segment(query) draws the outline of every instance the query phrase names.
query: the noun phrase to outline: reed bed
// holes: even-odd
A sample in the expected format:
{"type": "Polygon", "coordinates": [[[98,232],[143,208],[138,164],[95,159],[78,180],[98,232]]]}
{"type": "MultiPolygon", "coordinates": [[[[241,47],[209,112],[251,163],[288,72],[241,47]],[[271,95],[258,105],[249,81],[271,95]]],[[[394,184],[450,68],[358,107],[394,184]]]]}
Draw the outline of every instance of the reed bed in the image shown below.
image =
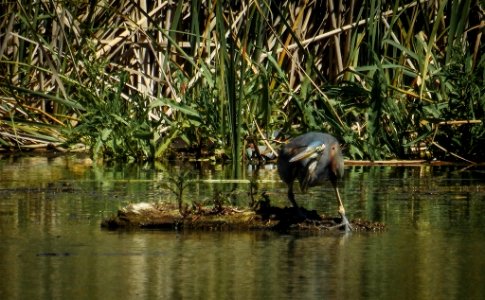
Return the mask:
{"type": "Polygon", "coordinates": [[[3,150],[18,151],[42,147],[72,150],[87,147],[94,158],[142,160],[167,158],[183,149],[201,157],[225,157],[237,162],[245,158],[248,148],[259,157],[274,157],[279,144],[289,137],[310,130],[327,131],[339,137],[345,145],[346,156],[351,159],[380,160],[386,159],[435,158],[473,162],[484,161],[485,129],[485,60],[483,56],[484,6],[477,0],[453,1],[449,0],[393,1],[374,0],[280,1],[130,0],[112,1],[17,1],[1,2],[0,29],[0,146],[3,150]]]}

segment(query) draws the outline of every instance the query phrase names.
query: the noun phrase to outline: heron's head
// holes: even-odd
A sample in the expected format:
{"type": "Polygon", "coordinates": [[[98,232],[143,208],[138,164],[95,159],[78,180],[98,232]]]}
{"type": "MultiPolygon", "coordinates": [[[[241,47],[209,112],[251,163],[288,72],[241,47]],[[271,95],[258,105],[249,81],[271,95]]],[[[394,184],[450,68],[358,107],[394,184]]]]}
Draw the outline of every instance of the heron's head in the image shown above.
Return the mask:
{"type": "Polygon", "coordinates": [[[333,174],[337,178],[342,178],[344,174],[344,162],[340,147],[340,146],[337,142],[330,144],[329,151],[329,155],[330,169],[333,174]]]}

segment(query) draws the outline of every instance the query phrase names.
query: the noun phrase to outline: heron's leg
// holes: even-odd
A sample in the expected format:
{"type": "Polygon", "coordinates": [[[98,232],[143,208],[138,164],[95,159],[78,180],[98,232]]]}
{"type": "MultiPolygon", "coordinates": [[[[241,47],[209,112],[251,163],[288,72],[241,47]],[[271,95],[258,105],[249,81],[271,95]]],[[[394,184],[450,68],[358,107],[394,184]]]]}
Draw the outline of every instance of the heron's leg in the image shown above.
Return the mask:
{"type": "Polygon", "coordinates": [[[296,202],[295,197],[293,190],[293,183],[289,184],[288,185],[288,198],[291,203],[292,203],[293,207],[298,208],[298,206],[296,202]]]}
{"type": "Polygon", "coordinates": [[[343,225],[344,227],[345,225],[345,231],[347,232],[352,230],[350,223],[346,217],[345,213],[345,209],[339,193],[338,188],[336,184],[334,184],[334,188],[338,202],[339,208],[339,214],[341,215],[342,219],[342,221],[340,225],[339,226],[343,225]]]}
{"type": "Polygon", "coordinates": [[[292,203],[293,207],[295,210],[295,216],[301,221],[302,221],[308,218],[307,217],[306,215],[298,205],[296,202],[295,197],[293,190],[293,184],[289,184],[291,185],[288,185],[288,198],[291,203],[292,203]]]}

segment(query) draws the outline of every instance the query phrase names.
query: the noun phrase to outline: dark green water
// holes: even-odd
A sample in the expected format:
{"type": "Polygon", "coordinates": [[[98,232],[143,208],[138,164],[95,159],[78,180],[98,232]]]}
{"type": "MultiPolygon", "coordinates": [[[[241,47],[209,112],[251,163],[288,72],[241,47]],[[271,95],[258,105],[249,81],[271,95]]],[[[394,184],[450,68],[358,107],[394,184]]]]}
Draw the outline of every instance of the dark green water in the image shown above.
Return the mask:
{"type": "MultiPolygon", "coordinates": [[[[83,160],[72,157],[0,159],[0,299],[485,299],[485,217],[485,169],[476,167],[467,169],[455,167],[349,167],[341,191],[350,219],[359,217],[387,223],[388,231],[371,233],[292,235],[258,232],[178,232],[156,231],[113,232],[100,229],[100,221],[128,203],[146,201],[175,201],[170,191],[160,186],[160,182],[166,182],[168,174],[177,174],[182,169],[191,171],[191,178],[200,180],[190,184],[185,194],[187,200],[210,201],[218,191],[234,203],[242,206],[248,202],[248,183],[220,183],[219,179],[230,179],[230,169],[219,166],[86,166],[83,160]]],[[[245,177],[258,176],[259,192],[267,191],[275,204],[286,205],[286,188],[279,181],[275,170],[269,166],[256,172],[246,169],[245,177]]],[[[330,186],[312,188],[307,195],[297,194],[297,201],[306,207],[333,214],[337,211],[330,186]]]]}

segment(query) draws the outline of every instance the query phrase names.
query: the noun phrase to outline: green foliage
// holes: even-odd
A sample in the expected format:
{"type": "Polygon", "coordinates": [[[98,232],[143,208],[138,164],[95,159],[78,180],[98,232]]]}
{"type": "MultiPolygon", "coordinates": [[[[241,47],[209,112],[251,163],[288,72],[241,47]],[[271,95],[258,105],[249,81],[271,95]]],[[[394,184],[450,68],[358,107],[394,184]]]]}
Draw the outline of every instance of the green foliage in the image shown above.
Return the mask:
{"type": "Polygon", "coordinates": [[[182,216],[186,216],[189,212],[188,205],[184,206],[183,203],[183,192],[190,182],[189,177],[189,172],[188,171],[172,176],[168,177],[166,186],[176,197],[177,202],[179,211],[182,216]]]}
{"type": "MultiPolygon", "coordinates": [[[[459,50],[453,50],[452,61],[446,66],[441,74],[443,95],[445,95],[445,104],[442,110],[442,120],[480,120],[485,121],[485,84],[484,80],[485,70],[485,57],[481,58],[476,67],[473,67],[473,59],[469,53],[464,53],[459,50]]],[[[481,147],[485,141],[485,125],[469,123],[458,126],[450,125],[441,126],[437,132],[435,140],[442,145],[447,145],[447,149],[460,149],[460,154],[467,157],[483,159],[483,150],[481,147]]]]}
{"type": "Polygon", "coordinates": [[[478,147],[484,140],[484,70],[482,37],[483,4],[476,0],[403,2],[370,0],[345,2],[331,1],[276,2],[268,1],[240,2],[192,0],[169,2],[121,1],[74,3],[52,1],[33,4],[21,1],[4,3],[0,23],[0,143],[5,148],[25,148],[51,144],[56,146],[83,143],[89,146],[94,158],[117,159],[161,159],[166,157],[175,141],[183,141],[186,148],[200,156],[224,153],[239,166],[245,141],[277,147],[273,141],[311,130],[327,131],[341,137],[348,157],[358,159],[412,158],[421,155],[418,149],[423,144],[434,158],[450,153],[481,160],[485,159],[478,147]]]}
{"type": "Polygon", "coordinates": [[[126,74],[122,74],[118,77],[119,83],[114,87],[105,86],[100,88],[95,86],[95,81],[92,86],[84,87],[79,91],[79,103],[83,104],[84,110],[77,125],[73,128],[69,134],[71,143],[81,140],[89,146],[92,152],[93,158],[142,160],[153,156],[153,129],[148,117],[148,108],[145,101],[139,96],[135,96],[127,101],[122,98],[122,90],[125,84],[126,74]]]}

